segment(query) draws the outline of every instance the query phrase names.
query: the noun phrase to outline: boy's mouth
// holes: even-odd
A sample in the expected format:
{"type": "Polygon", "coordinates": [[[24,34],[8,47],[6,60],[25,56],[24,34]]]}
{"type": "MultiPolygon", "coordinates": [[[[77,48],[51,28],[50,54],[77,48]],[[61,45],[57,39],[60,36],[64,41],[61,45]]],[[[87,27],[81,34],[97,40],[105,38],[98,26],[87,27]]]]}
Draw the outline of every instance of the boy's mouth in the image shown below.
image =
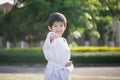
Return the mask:
{"type": "Polygon", "coordinates": [[[56,33],[62,33],[62,31],[56,31],[56,33]]]}

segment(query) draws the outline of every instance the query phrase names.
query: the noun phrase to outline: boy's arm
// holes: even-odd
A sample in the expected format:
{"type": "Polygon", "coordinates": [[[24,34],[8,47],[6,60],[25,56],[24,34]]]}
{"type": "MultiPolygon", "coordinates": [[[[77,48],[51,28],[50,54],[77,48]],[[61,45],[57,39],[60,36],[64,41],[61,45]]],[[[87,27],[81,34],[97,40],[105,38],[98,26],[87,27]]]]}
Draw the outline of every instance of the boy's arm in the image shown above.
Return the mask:
{"type": "Polygon", "coordinates": [[[46,49],[53,47],[54,47],[55,42],[54,44],[53,40],[57,37],[54,32],[49,32],[46,38],[43,49],[44,49],[48,48],[46,49]]]}

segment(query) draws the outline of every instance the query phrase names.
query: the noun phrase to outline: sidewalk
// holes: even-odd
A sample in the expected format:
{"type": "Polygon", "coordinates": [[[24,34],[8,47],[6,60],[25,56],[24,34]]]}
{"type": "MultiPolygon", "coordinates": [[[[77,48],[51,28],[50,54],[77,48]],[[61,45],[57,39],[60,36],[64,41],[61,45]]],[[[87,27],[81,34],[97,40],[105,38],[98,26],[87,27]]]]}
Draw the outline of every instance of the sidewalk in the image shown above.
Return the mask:
{"type": "MultiPolygon", "coordinates": [[[[70,77],[83,78],[113,78],[120,79],[120,66],[116,67],[75,67],[74,71],[70,74],[72,76],[70,77]]],[[[22,76],[27,77],[38,77],[42,78],[44,77],[44,73],[45,65],[43,65],[39,66],[39,65],[32,66],[28,65],[30,66],[22,65],[23,66],[19,65],[16,66],[14,65],[9,66],[11,65],[0,65],[0,77],[8,76],[11,77],[13,76],[24,77],[22,76]]]]}
{"type": "Polygon", "coordinates": [[[120,67],[78,67],[80,68],[75,68],[75,69],[72,74],[73,75],[75,76],[73,77],[78,77],[82,78],[86,77],[87,79],[87,77],[92,78],[115,78],[113,79],[117,78],[115,79],[120,79],[120,67]]]}

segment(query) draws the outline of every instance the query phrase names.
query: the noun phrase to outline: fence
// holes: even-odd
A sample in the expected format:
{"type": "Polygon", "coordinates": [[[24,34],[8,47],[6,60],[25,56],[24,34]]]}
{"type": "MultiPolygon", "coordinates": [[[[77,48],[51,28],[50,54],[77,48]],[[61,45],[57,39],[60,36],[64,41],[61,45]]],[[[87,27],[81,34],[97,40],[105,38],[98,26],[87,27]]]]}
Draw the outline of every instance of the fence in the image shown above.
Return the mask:
{"type": "Polygon", "coordinates": [[[13,43],[9,41],[8,41],[4,44],[3,45],[1,41],[0,44],[0,48],[9,48],[7,49],[12,48],[21,48],[34,47],[42,47],[44,43],[44,41],[35,42],[29,43],[25,41],[21,41],[17,43],[13,43]]]}

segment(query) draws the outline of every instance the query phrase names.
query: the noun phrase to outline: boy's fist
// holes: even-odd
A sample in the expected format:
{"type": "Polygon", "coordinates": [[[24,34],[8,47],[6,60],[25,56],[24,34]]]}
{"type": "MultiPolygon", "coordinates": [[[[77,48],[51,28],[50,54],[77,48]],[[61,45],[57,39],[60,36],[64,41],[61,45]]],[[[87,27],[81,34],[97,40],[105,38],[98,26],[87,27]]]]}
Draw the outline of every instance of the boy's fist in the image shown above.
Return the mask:
{"type": "Polygon", "coordinates": [[[50,41],[54,40],[55,38],[59,37],[59,35],[55,33],[51,33],[50,37],[50,41]]]}
{"type": "Polygon", "coordinates": [[[68,61],[65,66],[67,66],[67,67],[72,65],[72,61],[68,61]]]}

